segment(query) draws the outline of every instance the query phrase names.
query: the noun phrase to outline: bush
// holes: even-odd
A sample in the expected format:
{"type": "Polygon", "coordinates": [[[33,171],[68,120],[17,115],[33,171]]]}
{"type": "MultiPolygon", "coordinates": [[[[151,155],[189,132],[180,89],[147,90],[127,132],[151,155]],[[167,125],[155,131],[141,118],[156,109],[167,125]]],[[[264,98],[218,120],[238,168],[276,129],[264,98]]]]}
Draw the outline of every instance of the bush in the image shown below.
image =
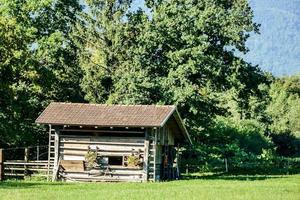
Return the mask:
{"type": "MultiPolygon", "coordinates": [[[[234,145],[228,149],[235,149],[234,154],[231,154],[231,156],[226,157],[228,165],[229,173],[236,174],[289,174],[300,173],[300,158],[289,158],[276,156],[271,149],[263,149],[261,155],[256,155],[252,153],[246,152],[234,145]]],[[[206,172],[225,172],[225,163],[224,161],[225,157],[221,154],[222,150],[214,147],[209,147],[205,145],[201,147],[200,146],[189,149],[185,152],[182,158],[182,163],[181,168],[183,172],[188,164],[188,170],[190,173],[197,172],[203,173],[206,172]]]]}
{"type": "Polygon", "coordinates": [[[85,157],[85,161],[87,169],[88,168],[93,168],[94,166],[97,161],[97,152],[95,151],[90,150],[86,153],[85,157]]]}
{"type": "MultiPolygon", "coordinates": [[[[225,165],[224,160],[227,159],[230,174],[231,173],[245,173],[256,174],[283,173],[300,171],[299,161],[295,161],[288,158],[278,157],[275,153],[275,147],[270,138],[264,135],[265,129],[262,124],[254,120],[235,120],[231,118],[217,117],[214,124],[205,132],[201,133],[200,137],[202,142],[191,147],[187,147],[185,152],[183,152],[181,169],[186,169],[188,164],[189,172],[225,172],[225,165]]],[[[298,151],[293,139],[290,135],[281,136],[277,135],[273,137],[274,143],[278,146],[284,147],[286,144],[288,150],[295,152],[298,151]]],[[[292,154],[284,154],[288,156],[292,154]]]]}
{"type": "Polygon", "coordinates": [[[290,132],[282,132],[284,133],[275,134],[271,134],[272,140],[276,146],[276,152],[281,156],[294,156],[300,153],[300,141],[290,132]]]}
{"type": "Polygon", "coordinates": [[[231,118],[217,117],[213,126],[208,130],[209,136],[208,142],[212,145],[223,146],[233,144],[233,143],[238,145],[238,147],[246,151],[246,152],[250,152],[258,155],[262,153],[262,149],[267,149],[272,147],[272,144],[269,138],[264,135],[264,129],[263,125],[258,122],[254,120],[235,120],[231,118]]]}

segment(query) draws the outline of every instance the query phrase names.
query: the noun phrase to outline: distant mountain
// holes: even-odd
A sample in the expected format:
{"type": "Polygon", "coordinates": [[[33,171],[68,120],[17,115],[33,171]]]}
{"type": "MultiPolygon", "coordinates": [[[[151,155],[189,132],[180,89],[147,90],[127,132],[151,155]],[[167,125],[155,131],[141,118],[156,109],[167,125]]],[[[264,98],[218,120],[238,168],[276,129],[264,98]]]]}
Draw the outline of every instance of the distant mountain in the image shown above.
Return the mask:
{"type": "Polygon", "coordinates": [[[258,64],[263,70],[272,72],[275,76],[290,75],[300,72],[300,0],[250,0],[250,4],[254,12],[256,22],[261,24],[260,35],[252,35],[247,43],[250,51],[245,57],[246,60],[254,64],[258,64]]]}

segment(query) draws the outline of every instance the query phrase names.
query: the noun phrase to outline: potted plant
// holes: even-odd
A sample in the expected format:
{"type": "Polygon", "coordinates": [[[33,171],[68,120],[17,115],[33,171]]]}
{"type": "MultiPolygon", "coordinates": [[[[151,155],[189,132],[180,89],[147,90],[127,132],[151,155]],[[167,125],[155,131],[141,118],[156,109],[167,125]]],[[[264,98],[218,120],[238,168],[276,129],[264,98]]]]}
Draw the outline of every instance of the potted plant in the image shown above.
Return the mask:
{"type": "Polygon", "coordinates": [[[93,169],[94,167],[97,163],[97,152],[89,150],[86,154],[85,156],[85,160],[86,168],[89,170],[93,169]]]}
{"type": "Polygon", "coordinates": [[[127,157],[127,163],[128,167],[140,167],[141,163],[139,156],[133,155],[131,155],[127,157]]]}

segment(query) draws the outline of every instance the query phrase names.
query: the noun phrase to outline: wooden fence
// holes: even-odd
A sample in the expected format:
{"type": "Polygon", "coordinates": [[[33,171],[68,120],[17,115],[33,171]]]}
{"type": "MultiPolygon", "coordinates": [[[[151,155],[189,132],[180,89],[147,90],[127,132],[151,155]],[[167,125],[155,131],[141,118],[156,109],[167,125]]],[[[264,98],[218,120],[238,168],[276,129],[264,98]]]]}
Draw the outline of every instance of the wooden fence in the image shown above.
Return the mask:
{"type": "Polygon", "coordinates": [[[22,178],[26,176],[34,176],[47,177],[48,163],[48,161],[47,160],[43,161],[28,161],[19,160],[15,161],[6,161],[2,163],[4,163],[4,167],[3,172],[4,170],[4,177],[2,178],[22,178]]]}
{"type": "Polygon", "coordinates": [[[35,177],[47,177],[48,165],[48,160],[29,160],[28,152],[29,152],[28,148],[25,148],[24,155],[24,160],[5,160],[5,157],[3,149],[0,149],[0,181],[6,179],[14,178],[35,177]]]}

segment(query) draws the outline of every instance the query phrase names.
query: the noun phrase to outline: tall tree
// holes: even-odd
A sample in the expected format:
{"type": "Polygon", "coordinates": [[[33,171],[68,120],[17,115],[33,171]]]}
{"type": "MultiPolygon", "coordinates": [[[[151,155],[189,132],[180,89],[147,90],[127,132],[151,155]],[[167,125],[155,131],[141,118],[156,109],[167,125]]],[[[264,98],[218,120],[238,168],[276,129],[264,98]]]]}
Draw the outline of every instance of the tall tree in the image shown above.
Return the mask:
{"type": "Polygon", "coordinates": [[[81,66],[84,72],[84,77],[81,85],[83,90],[86,94],[86,100],[93,102],[103,103],[107,101],[116,81],[115,79],[117,71],[124,65],[125,57],[125,52],[128,45],[125,41],[126,33],[126,23],[123,21],[130,6],[131,0],[120,1],[114,0],[106,0],[100,1],[94,0],[85,1],[89,10],[82,16],[83,24],[77,26],[77,30],[78,42],[82,47],[81,62],[81,66]]]}
{"type": "Polygon", "coordinates": [[[280,133],[289,132],[300,137],[300,124],[299,120],[300,116],[300,75],[297,75],[289,77],[284,77],[276,80],[271,84],[270,88],[270,92],[271,100],[267,108],[267,112],[270,116],[272,120],[272,123],[270,127],[271,132],[276,133],[280,133]]]}
{"type": "Polygon", "coordinates": [[[235,97],[239,108],[243,110],[247,109],[249,102],[245,100],[258,89],[258,85],[262,82],[264,75],[257,69],[236,56],[235,51],[246,53],[247,49],[245,43],[251,32],[258,32],[258,25],[253,22],[253,14],[246,0],[223,1],[209,0],[147,0],[146,4],[150,12],[146,13],[141,10],[134,12],[128,11],[129,1],[104,1],[100,4],[92,2],[96,9],[97,17],[93,15],[90,19],[96,19],[97,26],[92,27],[98,34],[91,35],[93,46],[87,45],[90,62],[84,65],[85,77],[82,86],[87,95],[87,99],[96,102],[121,103],[144,103],[177,104],[191,131],[195,134],[209,125],[214,115],[223,113],[224,109],[217,104],[220,100],[220,93],[234,88],[237,92],[235,97]],[[252,77],[258,82],[251,82],[252,77]]]}
{"type": "Polygon", "coordinates": [[[76,0],[65,1],[43,0],[38,2],[31,0],[22,1],[16,0],[8,1],[0,0],[0,38],[1,42],[0,75],[1,81],[0,90],[3,94],[0,98],[0,122],[1,145],[27,145],[40,140],[46,141],[46,137],[40,137],[46,132],[41,132],[39,127],[34,124],[34,120],[42,109],[50,100],[71,101],[82,101],[79,84],[81,74],[77,58],[77,48],[70,39],[70,35],[72,32],[72,27],[76,20],[76,14],[82,9],[76,0]]]}

